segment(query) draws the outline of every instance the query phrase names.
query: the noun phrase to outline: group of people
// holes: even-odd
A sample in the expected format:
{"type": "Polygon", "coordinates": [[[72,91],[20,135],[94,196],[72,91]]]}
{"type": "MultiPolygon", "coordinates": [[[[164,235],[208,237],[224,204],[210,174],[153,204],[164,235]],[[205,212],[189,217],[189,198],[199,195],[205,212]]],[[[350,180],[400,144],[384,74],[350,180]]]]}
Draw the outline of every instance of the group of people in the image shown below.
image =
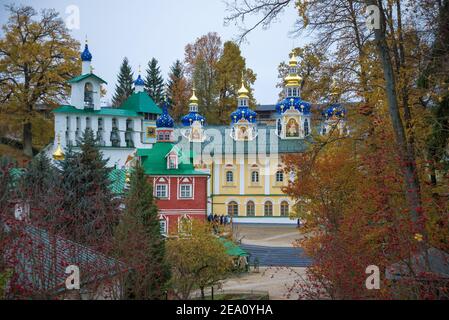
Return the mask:
{"type": "Polygon", "coordinates": [[[213,223],[218,225],[227,225],[231,223],[231,219],[229,215],[220,215],[220,216],[216,214],[214,215],[210,214],[207,219],[209,223],[213,223]]]}

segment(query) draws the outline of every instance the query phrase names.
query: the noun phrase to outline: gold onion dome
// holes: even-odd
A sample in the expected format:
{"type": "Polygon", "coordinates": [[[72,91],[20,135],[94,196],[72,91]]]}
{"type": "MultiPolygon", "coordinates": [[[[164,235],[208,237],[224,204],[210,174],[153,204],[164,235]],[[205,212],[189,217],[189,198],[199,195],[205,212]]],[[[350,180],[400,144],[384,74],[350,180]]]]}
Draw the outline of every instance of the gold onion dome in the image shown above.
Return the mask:
{"type": "Polygon", "coordinates": [[[243,79],[242,78],[242,83],[241,87],[238,91],[239,98],[249,98],[249,92],[247,88],[245,87],[243,79]]]}
{"type": "Polygon", "coordinates": [[[196,90],[194,87],[192,91],[193,91],[193,92],[191,97],[189,101],[190,101],[190,104],[194,104],[197,105],[198,103],[198,98],[196,96],[196,90]]]}
{"type": "Polygon", "coordinates": [[[64,155],[63,151],[61,147],[60,141],[60,137],[59,134],[57,138],[58,142],[58,145],[53,155],[54,160],[60,161],[64,160],[64,155]]]}
{"type": "Polygon", "coordinates": [[[290,66],[289,74],[284,78],[285,86],[290,87],[296,87],[301,85],[302,79],[297,73],[297,72],[296,68],[298,64],[296,56],[294,52],[295,51],[292,51],[290,60],[289,61],[289,68],[290,66]]]}

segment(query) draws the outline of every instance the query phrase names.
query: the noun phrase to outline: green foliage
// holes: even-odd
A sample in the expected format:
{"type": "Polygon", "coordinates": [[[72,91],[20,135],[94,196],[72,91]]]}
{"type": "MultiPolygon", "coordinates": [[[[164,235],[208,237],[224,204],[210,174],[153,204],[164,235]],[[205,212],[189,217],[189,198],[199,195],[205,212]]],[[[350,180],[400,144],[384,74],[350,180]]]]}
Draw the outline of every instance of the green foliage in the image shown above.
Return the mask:
{"type": "Polygon", "coordinates": [[[153,100],[156,104],[161,105],[164,99],[164,82],[163,78],[161,74],[160,67],[158,66],[158,62],[154,57],[149,61],[147,71],[146,69],[147,74],[145,80],[144,79],[145,85],[145,90],[153,100]]]}
{"type": "Polygon", "coordinates": [[[0,300],[2,300],[6,298],[5,296],[5,292],[6,286],[8,282],[12,275],[12,271],[10,270],[5,270],[4,272],[0,272],[0,300]]]}
{"type": "Polygon", "coordinates": [[[122,62],[118,76],[118,80],[112,102],[114,106],[119,106],[134,92],[133,83],[133,73],[130,66],[127,58],[125,57],[122,62]]]}
{"type": "Polygon", "coordinates": [[[123,294],[126,299],[159,299],[163,298],[166,289],[166,285],[170,275],[170,271],[165,259],[165,241],[160,232],[159,217],[158,209],[155,203],[152,186],[148,181],[143,169],[139,163],[132,169],[130,180],[130,187],[125,200],[126,209],[120,223],[115,231],[115,245],[117,257],[132,267],[132,270],[126,278],[124,282],[125,289],[123,294]]]}
{"type": "Polygon", "coordinates": [[[65,152],[65,159],[60,163],[61,183],[60,190],[63,197],[61,211],[60,227],[65,229],[67,236],[76,241],[87,244],[91,242],[98,244],[112,237],[112,229],[115,223],[118,207],[118,203],[109,187],[110,185],[109,174],[111,169],[106,167],[107,161],[99,150],[98,144],[91,129],[86,129],[81,139],[78,143],[80,147],[80,152],[76,153],[70,145],[65,152]]]}
{"type": "Polygon", "coordinates": [[[186,231],[179,236],[181,237],[168,240],[167,249],[167,253],[172,269],[172,274],[171,283],[176,295],[181,299],[188,299],[192,290],[200,288],[204,293],[204,288],[215,285],[226,277],[232,268],[232,259],[226,252],[226,248],[220,240],[213,235],[210,225],[200,221],[182,219],[181,221],[180,230],[186,231]]]}

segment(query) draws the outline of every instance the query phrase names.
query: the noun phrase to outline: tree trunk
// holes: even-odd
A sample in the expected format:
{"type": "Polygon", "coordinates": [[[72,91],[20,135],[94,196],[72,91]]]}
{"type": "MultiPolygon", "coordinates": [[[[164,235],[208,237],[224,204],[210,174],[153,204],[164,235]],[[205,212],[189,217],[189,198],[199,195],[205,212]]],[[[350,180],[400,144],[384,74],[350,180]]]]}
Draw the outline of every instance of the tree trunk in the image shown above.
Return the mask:
{"type": "Polygon", "coordinates": [[[33,157],[32,142],[32,126],[31,122],[27,122],[23,124],[23,151],[25,155],[29,157],[33,157]]]}
{"type": "Polygon", "coordinates": [[[388,106],[395,136],[395,140],[397,145],[401,161],[401,167],[405,181],[405,195],[410,212],[411,219],[419,231],[423,233],[423,226],[420,220],[421,216],[421,202],[419,182],[417,180],[416,165],[412,149],[408,145],[403,123],[399,112],[398,99],[392,63],[386,38],[385,19],[384,13],[381,1],[367,0],[367,5],[378,5],[380,12],[380,29],[374,29],[375,40],[379,55],[381,59],[385,81],[388,106]]]}
{"type": "Polygon", "coordinates": [[[200,288],[201,292],[201,299],[204,300],[205,300],[205,296],[204,287],[202,287],[200,288]]]}

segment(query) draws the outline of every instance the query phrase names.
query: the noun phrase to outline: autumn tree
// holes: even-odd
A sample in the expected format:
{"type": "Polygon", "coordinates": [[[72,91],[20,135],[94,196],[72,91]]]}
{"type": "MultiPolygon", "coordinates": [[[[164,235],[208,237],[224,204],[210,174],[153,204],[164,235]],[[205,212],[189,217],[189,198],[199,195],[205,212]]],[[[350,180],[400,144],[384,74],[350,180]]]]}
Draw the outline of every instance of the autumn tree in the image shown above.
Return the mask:
{"type": "Polygon", "coordinates": [[[172,273],[171,284],[177,297],[184,300],[189,298],[193,290],[200,289],[204,300],[204,289],[215,284],[224,279],[232,267],[232,259],[227,255],[226,250],[223,244],[217,237],[213,235],[210,225],[200,221],[183,219],[181,223],[180,229],[185,231],[179,238],[175,238],[168,240],[167,247],[167,255],[172,268],[172,273]]]}
{"type": "MultiPolygon", "coordinates": [[[[43,104],[51,109],[66,98],[69,87],[66,81],[81,71],[78,63],[79,49],[79,43],[71,37],[63,21],[55,10],[43,10],[38,14],[31,6],[5,6],[10,15],[8,21],[3,27],[3,36],[0,41],[0,105],[1,120],[22,124],[22,136],[24,153],[28,156],[33,156],[33,125],[42,119],[42,114],[36,109],[39,104],[43,104]]],[[[45,125],[51,127],[50,122],[45,125]]]]}
{"type": "Polygon", "coordinates": [[[184,67],[180,60],[176,60],[174,64],[170,68],[169,78],[167,86],[167,99],[172,109],[171,111],[171,115],[174,119],[178,120],[184,115],[188,113],[188,106],[190,94],[187,80],[185,76],[184,67]]]}
{"type": "Polygon", "coordinates": [[[146,76],[144,81],[145,83],[145,90],[153,100],[156,104],[161,105],[164,99],[165,92],[164,87],[164,82],[163,78],[161,74],[160,68],[158,65],[158,61],[153,57],[148,63],[148,67],[146,70],[146,76]]]}
{"type": "Polygon", "coordinates": [[[118,76],[117,83],[114,95],[112,101],[113,106],[118,107],[135,91],[133,86],[134,80],[132,69],[126,56],[122,62],[118,76]]]}
{"type": "Polygon", "coordinates": [[[196,88],[199,101],[200,113],[205,114],[210,110],[217,108],[218,98],[216,81],[217,77],[217,64],[222,53],[222,41],[218,34],[214,32],[207,33],[208,34],[196,39],[194,43],[188,44],[185,48],[185,59],[186,73],[192,83],[194,83],[196,88]]]}
{"type": "Polygon", "coordinates": [[[246,61],[241,55],[241,51],[237,44],[231,41],[228,41],[224,43],[223,51],[216,65],[217,73],[216,83],[218,91],[218,106],[214,109],[210,110],[206,117],[214,122],[222,124],[228,123],[231,112],[235,110],[236,100],[238,95],[237,93],[241,86],[243,80],[247,88],[250,92],[250,105],[255,106],[255,100],[252,94],[251,85],[256,81],[256,75],[250,68],[246,68],[246,61]]]}

